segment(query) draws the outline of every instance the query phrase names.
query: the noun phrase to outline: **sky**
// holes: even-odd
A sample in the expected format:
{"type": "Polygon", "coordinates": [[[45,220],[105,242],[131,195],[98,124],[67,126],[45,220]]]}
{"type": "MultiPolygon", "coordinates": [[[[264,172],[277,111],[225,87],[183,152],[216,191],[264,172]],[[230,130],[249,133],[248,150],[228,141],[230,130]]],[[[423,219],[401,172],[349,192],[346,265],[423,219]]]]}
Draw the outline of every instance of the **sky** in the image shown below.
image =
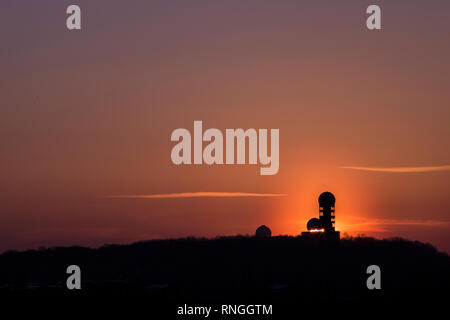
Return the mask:
{"type": "Polygon", "coordinates": [[[336,227],[342,234],[374,236],[378,238],[401,237],[433,243],[439,249],[450,253],[450,107],[450,1],[423,1],[297,1],[291,0],[163,1],[49,1],[2,0],[0,4],[0,177],[0,251],[71,245],[98,246],[160,238],[207,237],[253,233],[261,223],[271,227],[273,235],[297,235],[306,229],[306,221],[318,215],[318,195],[325,190],[336,195],[336,227]],[[170,141],[171,132],[179,127],[193,131],[194,120],[202,120],[204,128],[280,129],[280,167],[277,175],[260,176],[259,165],[174,165],[170,157],[174,142],[170,141]],[[66,6],[76,3],[81,7],[82,30],[66,30],[66,6]],[[381,6],[382,30],[369,31],[366,27],[366,9],[371,3],[381,6]]]}

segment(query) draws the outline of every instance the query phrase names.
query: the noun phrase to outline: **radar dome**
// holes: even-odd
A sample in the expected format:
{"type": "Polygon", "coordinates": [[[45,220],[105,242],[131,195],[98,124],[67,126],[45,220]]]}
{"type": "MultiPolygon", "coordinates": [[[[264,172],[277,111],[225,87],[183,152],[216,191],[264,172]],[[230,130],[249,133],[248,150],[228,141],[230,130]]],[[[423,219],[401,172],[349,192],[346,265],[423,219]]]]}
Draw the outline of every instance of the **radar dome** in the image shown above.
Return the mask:
{"type": "Polygon", "coordinates": [[[271,229],[264,225],[262,225],[256,229],[255,237],[256,236],[258,238],[270,238],[271,236],[271,229]]]}
{"type": "Polygon", "coordinates": [[[309,220],[307,224],[307,230],[318,230],[323,228],[321,223],[319,219],[317,218],[313,218],[309,220]]]}
{"type": "Polygon", "coordinates": [[[322,207],[334,207],[335,205],[335,198],[333,194],[329,192],[323,192],[319,197],[319,206],[322,207]]]}

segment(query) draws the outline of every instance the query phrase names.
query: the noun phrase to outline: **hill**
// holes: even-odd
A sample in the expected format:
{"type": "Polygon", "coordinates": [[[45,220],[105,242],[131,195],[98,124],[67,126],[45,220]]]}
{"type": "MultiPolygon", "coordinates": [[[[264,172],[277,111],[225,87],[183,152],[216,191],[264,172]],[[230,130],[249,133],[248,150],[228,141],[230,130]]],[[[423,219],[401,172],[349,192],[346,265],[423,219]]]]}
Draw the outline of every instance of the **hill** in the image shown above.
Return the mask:
{"type": "Polygon", "coordinates": [[[447,296],[450,288],[450,256],[439,252],[431,245],[399,239],[379,240],[371,238],[353,238],[341,239],[338,243],[321,240],[313,240],[300,237],[280,236],[264,239],[243,236],[208,239],[191,238],[170,240],[155,240],[125,245],[109,245],[96,249],[80,247],[63,247],[17,252],[10,251],[0,255],[0,296],[98,295],[119,296],[129,295],[150,297],[154,300],[169,301],[194,301],[208,303],[227,301],[273,301],[324,300],[379,300],[441,299],[447,296]],[[82,290],[67,290],[66,285],[66,270],[69,265],[77,265],[81,268],[82,290]],[[369,276],[366,272],[368,265],[378,265],[381,269],[381,290],[367,290],[366,281],[369,276]]]}

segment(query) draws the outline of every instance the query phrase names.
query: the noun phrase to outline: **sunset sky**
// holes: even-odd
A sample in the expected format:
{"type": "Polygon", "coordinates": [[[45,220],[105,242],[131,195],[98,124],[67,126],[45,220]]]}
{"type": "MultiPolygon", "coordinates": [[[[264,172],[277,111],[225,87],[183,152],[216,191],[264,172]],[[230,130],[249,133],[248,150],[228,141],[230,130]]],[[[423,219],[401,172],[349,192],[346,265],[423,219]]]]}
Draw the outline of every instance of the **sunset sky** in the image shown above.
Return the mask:
{"type": "Polygon", "coordinates": [[[0,250],[37,248],[43,246],[72,245],[100,246],[106,243],[122,243],[159,238],[252,234],[261,223],[271,227],[273,235],[297,235],[306,229],[306,221],[318,214],[318,195],[325,190],[336,195],[336,228],[350,235],[362,234],[383,238],[398,236],[430,243],[450,253],[450,1],[333,1],[255,0],[199,1],[195,0],[125,1],[32,1],[2,0],[0,4],[0,106],[0,250]],[[178,127],[193,131],[193,120],[202,120],[204,128],[280,129],[280,167],[277,175],[260,176],[259,165],[174,165],[171,160],[171,132],[178,127]],[[369,4],[379,4],[382,10],[382,31],[369,31],[365,26],[366,9],[369,4]],[[69,31],[66,27],[66,7],[74,2],[82,8],[82,31],[69,31]]]}

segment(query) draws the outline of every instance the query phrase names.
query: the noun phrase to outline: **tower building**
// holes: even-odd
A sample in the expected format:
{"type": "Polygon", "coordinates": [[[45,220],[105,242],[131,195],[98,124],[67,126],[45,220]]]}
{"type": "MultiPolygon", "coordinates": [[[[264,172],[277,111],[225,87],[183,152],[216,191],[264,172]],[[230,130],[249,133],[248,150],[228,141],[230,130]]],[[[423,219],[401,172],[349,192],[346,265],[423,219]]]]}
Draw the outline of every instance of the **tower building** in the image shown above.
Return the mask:
{"type": "Polygon", "coordinates": [[[308,221],[307,226],[307,232],[302,232],[302,236],[306,236],[307,237],[317,233],[317,237],[331,239],[340,239],[340,232],[335,230],[335,205],[336,201],[335,197],[332,193],[328,192],[324,192],[318,197],[319,207],[319,218],[313,218],[308,221]]]}
{"type": "Polygon", "coordinates": [[[323,192],[319,197],[318,202],[319,200],[319,218],[321,225],[325,232],[335,232],[335,198],[333,194],[329,192],[323,192]]]}

